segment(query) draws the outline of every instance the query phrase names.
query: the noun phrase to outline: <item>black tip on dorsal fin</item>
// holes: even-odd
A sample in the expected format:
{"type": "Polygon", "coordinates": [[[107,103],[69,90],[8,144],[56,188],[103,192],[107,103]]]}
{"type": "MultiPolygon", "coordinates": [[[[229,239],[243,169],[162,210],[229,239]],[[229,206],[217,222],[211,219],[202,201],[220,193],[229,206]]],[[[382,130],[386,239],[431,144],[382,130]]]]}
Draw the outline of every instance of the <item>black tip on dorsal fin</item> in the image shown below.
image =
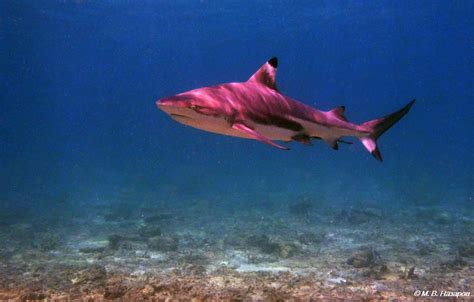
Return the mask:
{"type": "Polygon", "coordinates": [[[347,121],[347,119],[344,114],[345,112],[345,106],[340,106],[335,108],[329,111],[337,117],[345,121],[347,121]]]}
{"type": "Polygon", "coordinates": [[[275,80],[277,67],[278,65],[278,58],[274,57],[270,59],[264,64],[250,77],[248,81],[252,81],[257,82],[277,91],[276,82],[275,80]]]}
{"type": "Polygon", "coordinates": [[[269,65],[270,64],[273,68],[277,68],[278,66],[278,61],[277,57],[273,57],[267,61],[269,65]]]}

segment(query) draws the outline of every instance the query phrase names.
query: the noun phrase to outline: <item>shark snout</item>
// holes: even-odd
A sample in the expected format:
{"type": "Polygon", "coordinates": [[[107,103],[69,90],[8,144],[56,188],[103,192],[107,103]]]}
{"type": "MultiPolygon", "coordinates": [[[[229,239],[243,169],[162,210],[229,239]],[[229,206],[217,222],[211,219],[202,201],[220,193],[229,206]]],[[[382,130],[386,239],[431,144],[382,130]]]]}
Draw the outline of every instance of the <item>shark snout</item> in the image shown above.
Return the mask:
{"type": "Polygon", "coordinates": [[[163,110],[174,108],[178,109],[183,108],[188,108],[189,106],[188,102],[184,100],[182,100],[171,98],[165,98],[157,101],[156,102],[157,107],[163,110]]]}
{"type": "Polygon", "coordinates": [[[189,103],[187,100],[181,99],[174,97],[169,97],[171,98],[166,98],[156,101],[156,105],[159,109],[168,114],[172,117],[176,119],[177,118],[183,118],[190,119],[190,113],[189,103]]]}
{"type": "Polygon", "coordinates": [[[163,108],[168,107],[173,106],[173,102],[169,100],[165,99],[161,99],[156,101],[156,106],[161,109],[165,109],[163,108]]]}

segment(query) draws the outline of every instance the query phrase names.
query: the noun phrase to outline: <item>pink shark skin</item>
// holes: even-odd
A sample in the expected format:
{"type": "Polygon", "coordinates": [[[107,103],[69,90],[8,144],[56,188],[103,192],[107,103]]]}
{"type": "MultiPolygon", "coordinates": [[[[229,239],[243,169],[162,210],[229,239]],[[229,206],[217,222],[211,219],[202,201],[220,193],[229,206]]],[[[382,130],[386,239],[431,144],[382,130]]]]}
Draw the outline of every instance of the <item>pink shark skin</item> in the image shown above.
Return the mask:
{"type": "Polygon", "coordinates": [[[381,161],[382,157],[376,143],[376,139],[408,112],[414,100],[398,111],[383,118],[376,119],[360,125],[354,124],[346,120],[343,106],[327,111],[321,111],[297,101],[278,92],[275,81],[277,58],[272,58],[263,65],[248,81],[229,83],[196,89],[158,100],[155,104],[174,119],[183,124],[206,131],[231,136],[257,140],[281,149],[289,149],[272,141],[296,141],[306,144],[310,144],[310,138],[322,139],[334,149],[338,149],[338,142],[343,142],[340,137],[351,136],[359,138],[363,144],[374,157],[381,161]]]}

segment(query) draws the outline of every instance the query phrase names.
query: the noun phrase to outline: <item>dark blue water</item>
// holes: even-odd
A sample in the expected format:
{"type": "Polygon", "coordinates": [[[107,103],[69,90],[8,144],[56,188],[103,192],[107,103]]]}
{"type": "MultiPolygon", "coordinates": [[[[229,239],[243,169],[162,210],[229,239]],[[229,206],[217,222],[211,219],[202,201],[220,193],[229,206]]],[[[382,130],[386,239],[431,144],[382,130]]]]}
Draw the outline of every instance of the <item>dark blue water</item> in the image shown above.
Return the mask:
{"type": "Polygon", "coordinates": [[[16,203],[17,195],[56,194],[67,190],[78,200],[89,200],[126,186],[139,186],[160,198],[168,198],[165,186],[196,186],[192,193],[207,197],[222,192],[230,199],[271,191],[316,192],[327,195],[335,201],[373,197],[381,202],[412,201],[407,195],[423,179],[427,190],[441,191],[447,196],[441,201],[451,204],[472,199],[473,167],[473,106],[472,5],[467,2],[382,3],[376,4],[263,2],[222,4],[202,2],[156,3],[100,2],[40,3],[38,2],[2,3],[0,59],[1,63],[1,197],[4,202],[16,203]],[[379,141],[386,162],[379,164],[357,143],[336,152],[319,142],[312,148],[292,144],[292,152],[281,152],[255,142],[210,134],[178,125],[154,107],[155,99],[194,88],[224,82],[245,80],[271,56],[279,56],[278,84],[281,92],[325,111],[344,103],[350,121],[362,122],[394,111],[413,98],[418,100],[411,113],[379,141]]]}
{"type": "Polygon", "coordinates": [[[474,119],[473,3],[469,1],[340,2],[286,1],[176,1],[64,1],[1,1],[0,10],[0,195],[3,223],[10,224],[44,218],[53,225],[55,215],[66,217],[86,217],[95,211],[125,203],[129,204],[128,210],[157,202],[187,209],[198,201],[227,211],[262,207],[271,213],[265,202],[269,200],[278,207],[300,196],[309,196],[343,209],[356,205],[391,206],[395,209],[415,205],[434,205],[453,209],[472,206],[474,175],[473,139],[474,119]],[[257,142],[207,133],[178,124],[155,107],[157,99],[194,88],[232,81],[244,81],[272,56],[279,57],[277,84],[282,93],[324,111],[345,104],[348,120],[359,123],[393,112],[413,99],[418,99],[410,113],[378,141],[385,162],[379,164],[355,139],[353,145],[341,145],[337,152],[317,140],[312,147],[291,143],[291,151],[284,152],[257,142]]]}

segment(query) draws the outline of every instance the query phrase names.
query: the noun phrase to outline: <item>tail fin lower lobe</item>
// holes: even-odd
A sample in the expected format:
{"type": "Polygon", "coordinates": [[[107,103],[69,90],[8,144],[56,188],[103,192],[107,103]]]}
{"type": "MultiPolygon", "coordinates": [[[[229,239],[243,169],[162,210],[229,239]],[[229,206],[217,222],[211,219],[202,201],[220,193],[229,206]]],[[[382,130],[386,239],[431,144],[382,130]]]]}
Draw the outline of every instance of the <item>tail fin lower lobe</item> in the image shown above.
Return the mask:
{"type": "Polygon", "coordinates": [[[415,102],[415,100],[413,100],[399,110],[395,112],[384,117],[375,119],[364,123],[360,126],[366,129],[370,132],[370,134],[359,138],[364,146],[377,160],[382,161],[382,156],[380,151],[377,145],[377,139],[408,113],[410,109],[415,102]]]}

